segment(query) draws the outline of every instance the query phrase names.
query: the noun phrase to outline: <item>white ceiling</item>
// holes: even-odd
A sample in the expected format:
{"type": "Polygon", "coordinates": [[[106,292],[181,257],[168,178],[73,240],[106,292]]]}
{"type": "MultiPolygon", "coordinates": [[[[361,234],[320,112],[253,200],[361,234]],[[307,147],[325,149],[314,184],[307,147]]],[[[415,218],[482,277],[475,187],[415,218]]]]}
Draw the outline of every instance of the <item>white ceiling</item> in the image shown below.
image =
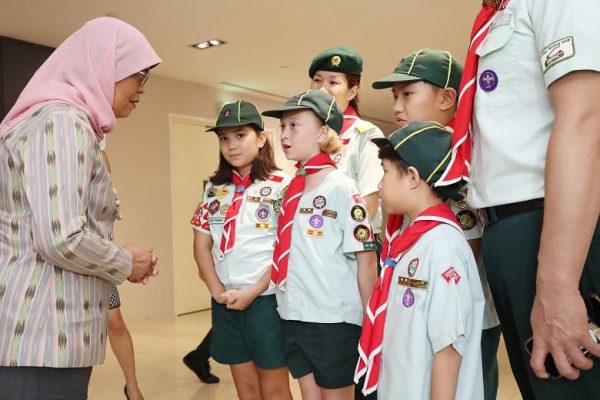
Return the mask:
{"type": "Polygon", "coordinates": [[[402,56],[423,47],[435,47],[449,50],[459,59],[464,59],[471,23],[480,5],[478,0],[306,0],[300,1],[278,0],[173,0],[169,1],[149,0],[0,0],[0,35],[55,47],[88,19],[109,14],[131,23],[145,34],[163,60],[156,74],[217,87],[235,86],[285,98],[309,87],[308,67],[313,57],[325,48],[336,45],[346,45],[356,48],[365,59],[360,104],[362,114],[371,118],[391,122],[391,93],[387,90],[372,90],[371,82],[392,72],[402,56]],[[225,46],[201,51],[190,48],[190,44],[216,37],[227,42],[225,46]]]}

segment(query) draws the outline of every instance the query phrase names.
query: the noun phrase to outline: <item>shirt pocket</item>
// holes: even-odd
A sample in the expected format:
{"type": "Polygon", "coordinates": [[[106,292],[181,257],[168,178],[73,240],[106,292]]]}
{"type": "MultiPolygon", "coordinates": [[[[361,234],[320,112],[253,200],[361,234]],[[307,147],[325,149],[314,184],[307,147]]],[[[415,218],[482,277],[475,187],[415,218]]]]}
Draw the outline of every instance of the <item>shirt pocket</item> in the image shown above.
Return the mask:
{"type": "Polygon", "coordinates": [[[475,109],[497,108],[515,103],[518,99],[519,79],[519,63],[517,49],[514,42],[515,36],[514,14],[505,12],[496,17],[486,38],[476,51],[479,58],[478,71],[475,84],[477,85],[475,109]]]}

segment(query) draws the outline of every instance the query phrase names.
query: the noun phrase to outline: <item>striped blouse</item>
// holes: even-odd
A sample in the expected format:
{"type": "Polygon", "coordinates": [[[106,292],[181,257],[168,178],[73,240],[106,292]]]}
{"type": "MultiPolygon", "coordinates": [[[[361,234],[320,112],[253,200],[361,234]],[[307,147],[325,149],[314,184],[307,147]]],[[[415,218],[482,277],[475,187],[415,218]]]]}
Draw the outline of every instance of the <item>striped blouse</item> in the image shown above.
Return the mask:
{"type": "Polygon", "coordinates": [[[52,103],[42,108],[16,125],[0,143],[0,366],[86,367],[103,363],[105,353],[108,303],[112,283],[120,283],[130,274],[132,261],[130,253],[112,243],[113,223],[119,211],[108,173],[102,161],[97,140],[86,115],[80,110],[64,103],[52,103]]]}

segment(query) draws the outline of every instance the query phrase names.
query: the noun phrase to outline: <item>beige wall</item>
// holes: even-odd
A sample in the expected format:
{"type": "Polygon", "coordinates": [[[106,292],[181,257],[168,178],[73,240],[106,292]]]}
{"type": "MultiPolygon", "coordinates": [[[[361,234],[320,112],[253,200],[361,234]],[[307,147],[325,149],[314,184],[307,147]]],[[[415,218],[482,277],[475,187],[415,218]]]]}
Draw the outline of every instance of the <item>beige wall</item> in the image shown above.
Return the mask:
{"type": "MultiPolygon", "coordinates": [[[[118,121],[116,130],[110,134],[107,147],[113,171],[113,182],[118,191],[122,206],[124,219],[116,224],[116,238],[121,243],[133,243],[153,247],[159,257],[161,274],[146,287],[127,283],[120,287],[123,313],[128,322],[136,322],[174,317],[173,256],[171,213],[171,201],[169,125],[169,113],[212,119],[216,116],[219,103],[241,99],[253,102],[262,110],[280,103],[277,99],[260,98],[154,75],[151,80],[141,102],[130,118],[118,121]]],[[[271,118],[265,118],[266,128],[277,132],[279,121],[271,118]]],[[[376,122],[387,133],[391,132],[394,127],[376,122]]],[[[216,149],[198,149],[198,156],[202,158],[202,151],[216,151],[216,149]]],[[[274,143],[277,150],[279,145],[274,143]]]]}

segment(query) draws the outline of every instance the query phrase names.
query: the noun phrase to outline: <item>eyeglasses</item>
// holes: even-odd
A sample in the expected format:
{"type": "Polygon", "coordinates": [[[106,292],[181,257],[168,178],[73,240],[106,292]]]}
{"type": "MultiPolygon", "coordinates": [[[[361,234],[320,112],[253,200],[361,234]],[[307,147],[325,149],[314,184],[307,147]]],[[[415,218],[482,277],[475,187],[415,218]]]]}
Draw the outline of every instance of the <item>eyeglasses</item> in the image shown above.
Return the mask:
{"type": "Polygon", "coordinates": [[[149,79],[150,78],[150,74],[149,70],[143,70],[138,72],[138,81],[140,86],[145,85],[149,79]]]}

